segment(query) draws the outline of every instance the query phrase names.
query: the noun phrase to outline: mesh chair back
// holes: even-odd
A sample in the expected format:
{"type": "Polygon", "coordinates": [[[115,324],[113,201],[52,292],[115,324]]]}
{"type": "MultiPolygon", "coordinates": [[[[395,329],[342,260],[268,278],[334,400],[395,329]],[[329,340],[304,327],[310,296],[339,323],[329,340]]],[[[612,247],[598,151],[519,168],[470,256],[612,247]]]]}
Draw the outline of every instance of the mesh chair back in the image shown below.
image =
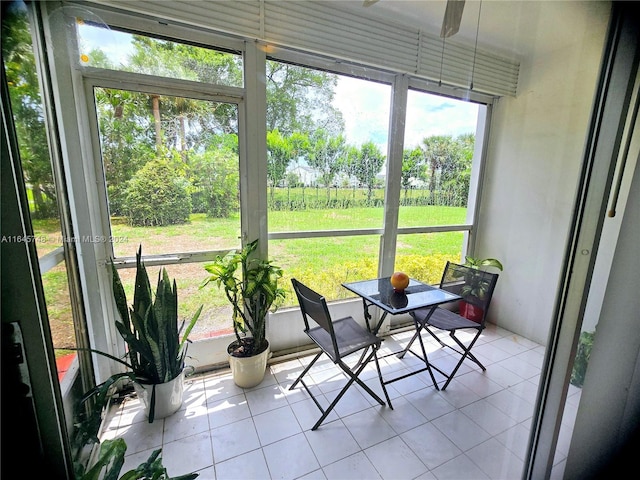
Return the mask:
{"type": "Polygon", "coordinates": [[[463,300],[483,310],[483,323],[486,316],[498,278],[498,274],[493,273],[457,264],[451,262],[447,262],[440,284],[440,288],[457,294],[461,296],[463,300]]]}
{"type": "Polygon", "coordinates": [[[295,279],[292,279],[292,283],[297,296],[305,325],[305,332],[309,331],[310,327],[308,318],[310,318],[322,328],[331,336],[336,356],[338,352],[332,320],[327,306],[326,299],[321,295],[295,279]]]}

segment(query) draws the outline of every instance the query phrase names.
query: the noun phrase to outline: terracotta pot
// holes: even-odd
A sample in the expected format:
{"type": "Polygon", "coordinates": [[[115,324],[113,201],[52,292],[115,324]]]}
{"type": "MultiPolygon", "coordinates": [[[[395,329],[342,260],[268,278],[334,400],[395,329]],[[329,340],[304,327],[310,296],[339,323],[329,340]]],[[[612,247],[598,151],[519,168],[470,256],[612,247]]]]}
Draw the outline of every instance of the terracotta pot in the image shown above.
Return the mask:
{"type": "Polygon", "coordinates": [[[479,323],[482,321],[483,313],[483,309],[477,306],[467,302],[462,299],[459,303],[459,314],[464,317],[475,322],[479,323]]]}

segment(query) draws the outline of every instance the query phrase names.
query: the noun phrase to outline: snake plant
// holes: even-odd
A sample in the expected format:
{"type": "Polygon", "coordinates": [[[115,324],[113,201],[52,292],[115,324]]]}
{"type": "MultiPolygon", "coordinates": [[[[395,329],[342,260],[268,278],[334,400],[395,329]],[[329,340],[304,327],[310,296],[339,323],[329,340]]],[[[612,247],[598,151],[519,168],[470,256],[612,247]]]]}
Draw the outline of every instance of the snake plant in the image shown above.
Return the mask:
{"type": "MultiPolygon", "coordinates": [[[[129,306],[120,277],[113,263],[110,261],[111,268],[113,293],[119,317],[115,319],[115,325],[120,335],[127,345],[126,360],[95,349],[87,349],[93,352],[109,358],[128,367],[128,371],[115,374],[83,395],[83,402],[95,396],[99,405],[104,405],[111,387],[124,377],[136,382],[146,384],[158,384],[168,382],[181,374],[185,366],[188,336],[198,319],[203,307],[199,307],[189,322],[181,338],[180,335],[185,325],[185,320],[179,326],[178,311],[178,296],[176,282],[170,280],[165,268],[159,273],[157,286],[154,298],[140,247],[136,256],[136,273],[133,304],[129,306]]],[[[149,423],[153,422],[153,407],[149,415],[149,423]]],[[[155,399],[151,399],[152,406],[155,399]]]]}

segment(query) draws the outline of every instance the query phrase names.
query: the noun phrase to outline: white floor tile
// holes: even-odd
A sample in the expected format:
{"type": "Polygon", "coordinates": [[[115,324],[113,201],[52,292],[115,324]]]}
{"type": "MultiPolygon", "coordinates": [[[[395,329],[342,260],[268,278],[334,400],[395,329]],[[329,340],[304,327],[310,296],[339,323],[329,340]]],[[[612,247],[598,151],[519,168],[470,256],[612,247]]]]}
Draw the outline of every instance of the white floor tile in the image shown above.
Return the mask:
{"type": "Polygon", "coordinates": [[[272,444],[265,446],[263,450],[270,473],[272,479],[294,479],[317,470],[320,466],[304,434],[300,434],[293,436],[272,444]]]}
{"type": "Polygon", "coordinates": [[[262,388],[258,388],[251,390],[247,390],[245,394],[250,411],[252,415],[256,415],[288,405],[289,403],[286,398],[279,385],[275,384],[276,385],[269,385],[262,388]]]}
{"type": "Polygon", "coordinates": [[[522,398],[508,390],[504,390],[487,397],[487,401],[517,421],[522,422],[530,418],[533,414],[534,404],[522,398]]]}
{"type": "Polygon", "coordinates": [[[487,401],[486,399],[482,399],[467,406],[459,410],[466,415],[491,435],[494,436],[516,425],[518,422],[487,401]]]}
{"type": "Polygon", "coordinates": [[[396,433],[393,429],[378,412],[378,407],[369,407],[371,408],[343,418],[341,419],[362,449],[364,449],[388,439],[396,435],[396,433]]]}
{"type": "Polygon", "coordinates": [[[209,428],[211,429],[239,421],[250,417],[251,415],[246,398],[244,394],[241,394],[225,398],[215,402],[211,400],[208,404],[207,411],[209,422],[209,428]]]}
{"type": "Polygon", "coordinates": [[[342,421],[335,421],[324,424],[318,429],[314,431],[306,431],[305,435],[316,456],[321,466],[325,466],[335,462],[362,450],[342,421]]]}
{"type": "Polygon", "coordinates": [[[525,360],[518,357],[518,356],[514,356],[504,360],[497,362],[497,364],[515,373],[519,376],[524,379],[528,379],[540,374],[541,369],[538,367],[532,365],[525,360]]]}
{"type": "MultiPolygon", "coordinates": [[[[134,394],[112,408],[103,428],[103,439],[121,437],[128,443],[123,473],[140,465],[157,449],[161,448],[163,464],[172,476],[196,471],[200,480],[245,479],[289,479],[306,480],[400,478],[427,480],[460,479],[520,479],[529,436],[530,422],[537,393],[544,348],[490,323],[473,350],[488,368],[484,373],[473,363],[465,362],[445,391],[435,390],[427,371],[387,385],[395,409],[381,406],[360,387],[353,384],[318,430],[310,430],[322,414],[301,384],[292,391],[287,390],[314,356],[307,356],[270,365],[265,381],[255,388],[245,389],[236,386],[229,371],[225,370],[187,378],[182,409],[172,416],[149,424],[134,394]]],[[[321,357],[305,379],[322,405],[327,407],[347,381],[345,375],[328,359],[321,357]]],[[[581,390],[571,385],[551,478],[561,478],[581,390]]],[[[424,365],[413,354],[400,359],[393,355],[381,360],[385,380],[424,365]]],[[[458,356],[424,335],[428,358],[448,371],[454,367],[458,356]]],[[[382,343],[386,352],[399,351],[411,339],[413,331],[406,331],[382,343]]],[[[373,361],[361,374],[361,379],[384,400],[373,361]]],[[[437,374],[440,387],[445,378],[437,374]]]]}
{"type": "Polygon", "coordinates": [[[455,410],[455,407],[448,401],[443,393],[432,388],[428,388],[421,391],[415,392],[404,397],[428,420],[432,420],[455,410]]]}
{"type": "Polygon", "coordinates": [[[215,428],[210,430],[210,434],[213,448],[214,459],[216,463],[226,460],[249,451],[254,450],[260,447],[259,439],[252,419],[248,418],[234,423],[215,428]]]}
{"type": "Polygon", "coordinates": [[[529,436],[529,428],[522,424],[518,424],[493,438],[498,441],[519,458],[523,460],[525,459],[529,436]]]}
{"type": "Polygon", "coordinates": [[[461,455],[432,470],[434,474],[439,480],[459,480],[463,479],[484,480],[489,480],[489,477],[473,462],[465,455],[461,455]]]}
{"type": "MultiPolygon", "coordinates": [[[[266,479],[271,477],[262,450],[258,449],[237,456],[216,464],[215,469],[216,480],[254,479],[266,479]]],[[[198,480],[203,476],[202,474],[198,478],[198,480]]]]}
{"type": "Polygon", "coordinates": [[[180,410],[174,414],[164,419],[164,432],[163,443],[167,443],[202,432],[206,432],[210,429],[206,405],[200,405],[180,410]]]}
{"type": "Polygon", "coordinates": [[[253,416],[254,423],[262,446],[267,445],[302,432],[302,430],[290,406],[289,405],[257,415],[253,416]]]}
{"type": "Polygon", "coordinates": [[[463,375],[456,376],[455,381],[460,383],[468,388],[482,398],[498,392],[504,388],[502,387],[490,379],[486,373],[481,370],[476,370],[463,375]]]}
{"type": "Polygon", "coordinates": [[[393,429],[398,434],[399,434],[416,427],[427,422],[428,420],[415,406],[404,397],[398,397],[393,403],[393,410],[389,408],[381,409],[379,413],[393,429]]]}
{"type": "Polygon", "coordinates": [[[127,454],[131,454],[151,449],[161,448],[163,439],[163,430],[164,420],[156,420],[150,424],[146,421],[142,422],[137,422],[130,425],[121,425],[118,429],[117,437],[125,439],[127,447],[127,454]]]}
{"type": "Polygon", "coordinates": [[[346,458],[324,467],[323,470],[327,480],[361,479],[374,480],[382,478],[364,452],[359,452],[346,458]]]}
{"type": "Polygon", "coordinates": [[[482,428],[459,410],[457,410],[434,420],[431,423],[435,426],[453,442],[460,450],[465,451],[489,439],[490,437],[489,433],[482,428]]]}
{"type": "Polygon", "coordinates": [[[524,462],[514,454],[504,450],[504,446],[492,438],[464,453],[492,480],[512,480],[522,478],[522,474],[524,466],[524,462]]]}
{"type": "Polygon", "coordinates": [[[414,452],[407,446],[401,438],[396,436],[373,446],[365,450],[365,453],[376,469],[384,479],[394,480],[400,478],[413,478],[427,472],[427,468],[414,452]],[[393,458],[393,462],[388,460],[393,458]]]}
{"type": "Polygon", "coordinates": [[[429,469],[432,470],[441,465],[456,457],[462,453],[460,449],[435,427],[432,423],[427,423],[413,429],[400,435],[402,439],[429,469]]]}
{"type": "Polygon", "coordinates": [[[213,465],[214,461],[213,459],[211,438],[208,432],[204,432],[179,439],[171,443],[167,443],[163,446],[162,453],[163,463],[171,477],[187,474],[213,465]]]}

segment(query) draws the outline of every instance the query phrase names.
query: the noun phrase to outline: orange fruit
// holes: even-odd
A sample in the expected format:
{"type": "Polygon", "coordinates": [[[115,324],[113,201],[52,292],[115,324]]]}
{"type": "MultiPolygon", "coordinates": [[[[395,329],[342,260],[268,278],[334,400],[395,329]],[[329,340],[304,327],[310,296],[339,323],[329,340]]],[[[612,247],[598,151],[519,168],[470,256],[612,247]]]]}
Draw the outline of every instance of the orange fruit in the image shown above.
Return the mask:
{"type": "Polygon", "coordinates": [[[390,278],[390,282],[395,291],[399,291],[400,292],[407,288],[409,284],[409,277],[406,273],[402,272],[394,272],[390,278]]]}

